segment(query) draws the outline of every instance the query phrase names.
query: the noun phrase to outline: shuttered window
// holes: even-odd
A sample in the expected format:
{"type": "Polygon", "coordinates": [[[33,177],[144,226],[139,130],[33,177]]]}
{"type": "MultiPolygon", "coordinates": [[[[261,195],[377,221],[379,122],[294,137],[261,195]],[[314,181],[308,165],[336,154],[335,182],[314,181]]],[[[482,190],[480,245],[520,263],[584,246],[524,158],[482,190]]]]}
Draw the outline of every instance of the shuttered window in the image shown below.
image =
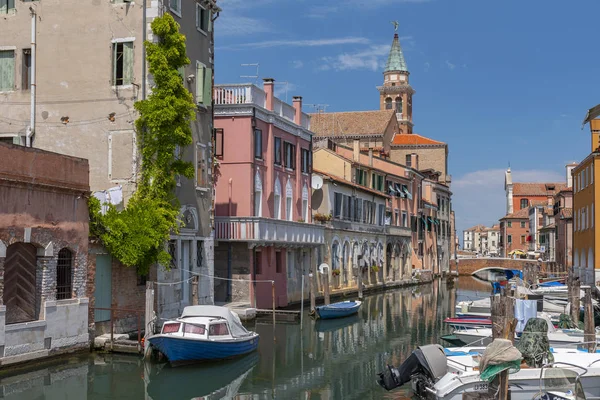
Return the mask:
{"type": "Polygon", "coordinates": [[[203,64],[197,61],[196,72],[196,103],[206,106],[211,106],[212,82],[212,69],[207,67],[203,64]]]}
{"type": "Polygon", "coordinates": [[[14,84],[15,62],[15,53],[12,49],[7,51],[0,51],[0,91],[10,91],[14,90],[14,84]]]}
{"type": "Polygon", "coordinates": [[[15,12],[15,0],[0,0],[0,14],[11,14],[15,12]]]}
{"type": "Polygon", "coordinates": [[[133,42],[118,42],[113,44],[113,85],[118,86],[131,85],[133,82],[133,67],[134,51],[133,42]]]}

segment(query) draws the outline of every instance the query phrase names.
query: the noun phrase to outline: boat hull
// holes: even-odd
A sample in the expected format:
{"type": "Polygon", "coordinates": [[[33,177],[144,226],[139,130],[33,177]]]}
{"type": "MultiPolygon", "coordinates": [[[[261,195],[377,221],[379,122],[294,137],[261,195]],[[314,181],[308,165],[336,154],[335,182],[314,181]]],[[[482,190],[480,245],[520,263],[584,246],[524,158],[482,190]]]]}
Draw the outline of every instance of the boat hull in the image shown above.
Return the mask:
{"type": "Polygon", "coordinates": [[[328,319],[341,318],[349,316],[355,314],[360,310],[361,302],[357,301],[355,302],[346,302],[336,303],[329,305],[320,306],[315,308],[316,313],[319,318],[324,319],[328,319]]]}
{"type": "Polygon", "coordinates": [[[165,334],[159,334],[148,339],[151,345],[157,349],[173,364],[179,364],[191,362],[224,360],[238,357],[247,354],[256,350],[259,342],[259,337],[256,333],[246,338],[219,341],[213,340],[204,340],[194,339],[165,334]]]}

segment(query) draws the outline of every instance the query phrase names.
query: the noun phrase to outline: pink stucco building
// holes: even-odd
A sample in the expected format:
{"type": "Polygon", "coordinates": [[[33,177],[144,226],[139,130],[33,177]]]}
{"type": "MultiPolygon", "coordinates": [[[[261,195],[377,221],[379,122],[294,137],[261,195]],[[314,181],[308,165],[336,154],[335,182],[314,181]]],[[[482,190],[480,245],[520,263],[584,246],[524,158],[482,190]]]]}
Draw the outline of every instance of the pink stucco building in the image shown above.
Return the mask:
{"type": "Polygon", "coordinates": [[[314,248],[324,243],[323,227],[311,224],[312,133],[310,129],[310,117],[302,111],[302,97],[294,97],[292,106],[274,97],[274,79],[264,79],[263,90],[252,84],[216,85],[214,90],[215,160],[218,164],[215,170],[216,191],[215,200],[215,301],[247,302],[259,308],[271,307],[273,298],[270,280],[275,281],[275,302],[279,308],[301,299],[301,276],[309,271],[314,248]]]}

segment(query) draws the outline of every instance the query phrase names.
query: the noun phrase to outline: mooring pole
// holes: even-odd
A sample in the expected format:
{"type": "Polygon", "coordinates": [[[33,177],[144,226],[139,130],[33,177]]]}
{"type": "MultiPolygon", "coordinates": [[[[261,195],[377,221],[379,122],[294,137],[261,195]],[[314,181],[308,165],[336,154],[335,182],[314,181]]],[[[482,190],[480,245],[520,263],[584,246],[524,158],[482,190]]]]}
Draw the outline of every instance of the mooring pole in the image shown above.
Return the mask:
{"type": "MultiPolygon", "coordinates": [[[[491,297],[492,334],[494,339],[499,338],[509,339],[514,343],[514,330],[516,325],[514,317],[514,298],[507,296],[506,288],[501,290],[500,295],[495,295],[491,297]]],[[[500,400],[507,400],[509,391],[508,380],[508,369],[499,374],[498,379],[498,395],[500,400]]]]}
{"type": "Polygon", "coordinates": [[[595,332],[594,317],[591,294],[591,288],[586,286],[585,290],[584,305],[584,316],[585,320],[584,331],[584,340],[589,353],[595,352],[596,346],[596,337],[595,332]]]}
{"type": "Polygon", "coordinates": [[[323,278],[324,299],[324,304],[329,306],[330,302],[330,298],[329,277],[329,268],[327,268],[327,270],[322,274],[323,278]]]}
{"type": "Polygon", "coordinates": [[[300,326],[302,332],[303,324],[303,320],[304,300],[305,300],[304,293],[304,279],[305,281],[304,274],[304,269],[302,270],[301,285],[302,286],[301,293],[301,307],[300,322],[300,326]]]}
{"type": "Polygon", "coordinates": [[[569,285],[568,289],[570,306],[570,311],[571,319],[577,328],[579,326],[580,306],[580,281],[578,275],[577,277],[572,269],[569,273],[569,285]]]}

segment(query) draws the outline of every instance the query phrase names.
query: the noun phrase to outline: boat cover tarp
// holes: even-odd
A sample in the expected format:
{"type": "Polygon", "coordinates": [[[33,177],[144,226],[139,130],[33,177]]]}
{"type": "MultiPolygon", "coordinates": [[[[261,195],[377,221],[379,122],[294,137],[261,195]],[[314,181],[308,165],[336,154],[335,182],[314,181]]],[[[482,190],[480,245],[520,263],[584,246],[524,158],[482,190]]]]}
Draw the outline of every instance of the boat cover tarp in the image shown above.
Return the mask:
{"type": "Polygon", "coordinates": [[[196,306],[189,306],[184,308],[181,318],[198,317],[212,317],[225,319],[228,322],[232,336],[235,337],[247,336],[249,333],[243,325],[237,314],[225,307],[206,305],[200,305],[196,306]]]}
{"type": "Polygon", "coordinates": [[[485,350],[480,361],[479,368],[481,372],[480,377],[482,380],[490,382],[494,379],[496,375],[503,371],[508,369],[510,373],[519,372],[522,356],[521,352],[515,347],[513,345],[511,341],[507,339],[496,338],[493,342],[488,345],[485,350]]]}
{"type": "Polygon", "coordinates": [[[523,358],[529,367],[534,368],[540,368],[545,364],[554,362],[554,358],[550,350],[548,335],[548,329],[549,329],[547,320],[543,318],[531,318],[528,321],[517,345],[517,349],[521,352],[523,358]]]}
{"type": "Polygon", "coordinates": [[[538,284],[538,286],[543,287],[561,286],[565,286],[564,283],[562,283],[558,281],[551,281],[547,282],[543,282],[538,284]]]}

